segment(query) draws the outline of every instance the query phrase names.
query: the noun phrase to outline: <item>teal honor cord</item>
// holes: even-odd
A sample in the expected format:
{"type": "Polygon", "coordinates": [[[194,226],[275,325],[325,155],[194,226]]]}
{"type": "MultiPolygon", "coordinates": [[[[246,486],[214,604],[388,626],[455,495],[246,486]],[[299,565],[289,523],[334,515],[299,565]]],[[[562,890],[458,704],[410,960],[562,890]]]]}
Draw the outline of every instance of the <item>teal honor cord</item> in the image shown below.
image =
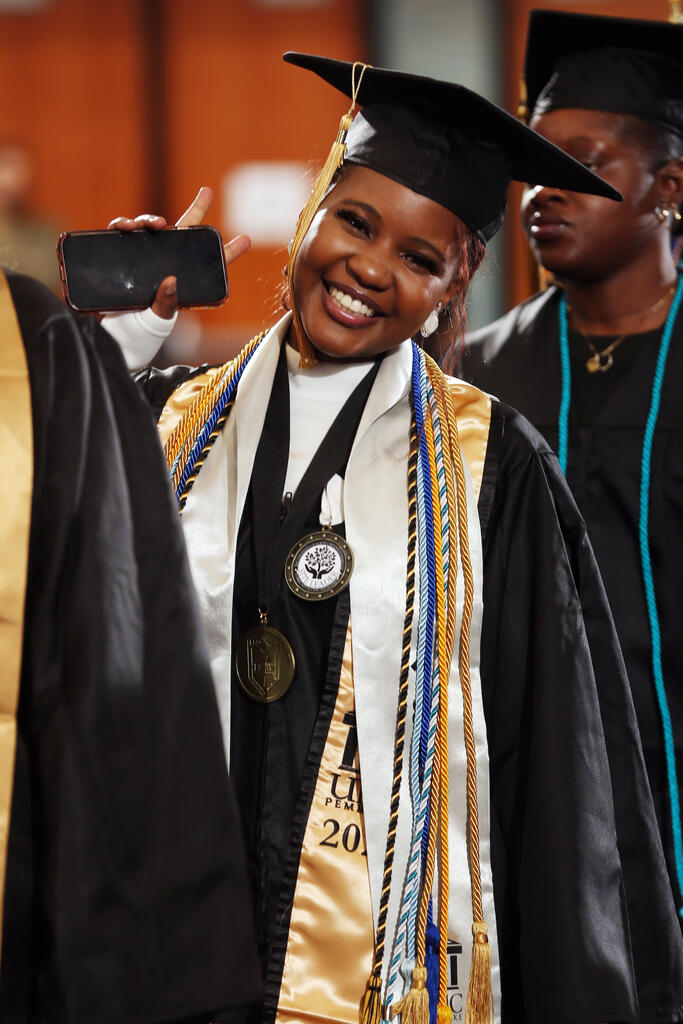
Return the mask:
{"type": "MultiPolygon", "coordinates": [[[[683,900],[683,838],[679,792],[672,721],[663,673],[660,623],[658,614],[650,547],[649,518],[652,451],[655,430],[658,417],[667,359],[674,327],[683,297],[683,274],[679,273],[678,283],[665,323],[659,347],[652,387],[650,406],[645,428],[642,450],[639,498],[639,520],[638,527],[641,567],[651,638],[651,654],[654,682],[662,726],[676,876],[679,892],[683,900]]],[[[568,450],[569,417],[571,398],[571,378],[566,297],[562,294],[559,305],[559,332],[561,375],[561,395],[558,425],[558,458],[562,472],[566,476],[568,450]]],[[[683,907],[679,900],[678,914],[683,918],[683,907]]]]}

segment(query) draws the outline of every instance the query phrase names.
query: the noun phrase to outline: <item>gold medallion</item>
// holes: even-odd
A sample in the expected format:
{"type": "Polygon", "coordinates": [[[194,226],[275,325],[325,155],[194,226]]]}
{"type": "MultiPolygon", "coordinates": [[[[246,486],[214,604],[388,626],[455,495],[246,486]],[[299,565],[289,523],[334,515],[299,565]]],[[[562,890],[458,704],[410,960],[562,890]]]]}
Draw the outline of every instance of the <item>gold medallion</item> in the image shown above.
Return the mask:
{"type": "Polygon", "coordinates": [[[262,703],[270,703],[282,697],[290,687],[294,675],[295,661],[292,647],[282,633],[267,624],[262,623],[246,632],[239,640],[235,661],[238,683],[245,694],[252,700],[262,703]]]}
{"type": "Polygon", "coordinates": [[[334,596],[347,586],[353,569],[353,552],[344,538],[328,527],[324,526],[322,530],[309,534],[294,545],[289,554],[285,567],[285,578],[289,587],[296,596],[311,601],[320,601],[334,596]]]}

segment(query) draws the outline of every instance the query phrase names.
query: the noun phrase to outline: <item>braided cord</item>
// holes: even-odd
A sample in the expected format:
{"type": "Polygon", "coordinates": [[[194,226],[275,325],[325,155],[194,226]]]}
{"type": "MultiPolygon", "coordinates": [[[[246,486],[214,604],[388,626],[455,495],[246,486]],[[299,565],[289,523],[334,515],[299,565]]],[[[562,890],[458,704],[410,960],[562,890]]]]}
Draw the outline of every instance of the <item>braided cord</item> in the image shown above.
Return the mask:
{"type": "MultiPolygon", "coordinates": [[[[639,507],[639,541],[643,579],[651,638],[651,656],[655,688],[662,725],[666,769],[669,797],[675,868],[679,893],[683,898],[683,839],[681,829],[681,812],[672,723],[663,672],[661,634],[652,567],[649,531],[649,514],[652,450],[656,425],[659,412],[665,369],[672,333],[683,295],[683,275],[679,275],[678,285],[668,315],[660,343],[653,383],[650,407],[645,429],[642,453],[639,507]]],[[[678,915],[683,917],[683,907],[679,901],[678,915]]]]}
{"type": "Polygon", "coordinates": [[[483,918],[477,790],[477,771],[470,672],[470,636],[474,598],[474,584],[469,548],[466,482],[458,435],[453,396],[440,369],[420,352],[413,351],[413,400],[418,441],[417,479],[418,489],[418,535],[420,607],[417,642],[416,716],[411,748],[411,791],[414,801],[412,846],[388,982],[387,1001],[393,1012],[416,1013],[426,979],[426,937],[439,850],[438,959],[438,1016],[445,1018],[447,1007],[447,967],[449,859],[448,808],[448,687],[457,623],[457,553],[460,549],[464,590],[458,654],[462,693],[467,785],[467,843],[472,901],[474,946],[467,1002],[467,1019],[484,1021],[492,1005],[488,947],[487,930],[483,918]],[[411,992],[392,1006],[399,980],[398,965],[405,977],[406,967],[412,975],[411,992]],[[425,614],[422,603],[434,594],[436,617],[425,614]],[[429,549],[429,537],[433,538],[433,564],[421,564],[429,549]],[[418,882],[419,849],[422,844],[423,877],[421,889],[418,882]],[[417,925],[413,941],[415,902],[417,906],[417,925]],[[431,640],[431,658],[427,660],[427,640],[431,640]],[[403,950],[408,958],[401,964],[403,950]]]}
{"type": "MultiPolygon", "coordinates": [[[[439,923],[440,936],[439,955],[439,1002],[444,1006],[447,1001],[447,962],[449,867],[448,848],[448,750],[446,745],[445,753],[446,765],[444,772],[445,784],[441,788],[442,841],[441,852],[439,923]]],[[[461,506],[461,499],[456,501],[456,488],[453,471],[453,452],[457,439],[453,433],[457,431],[452,404],[449,411],[448,402],[449,393],[445,385],[443,376],[440,372],[436,377],[435,395],[444,438],[445,458],[444,468],[449,520],[453,524],[460,521],[458,517],[461,506]]],[[[457,613],[456,564],[454,556],[449,571],[448,597],[445,648],[449,669],[453,652],[457,613]]],[[[448,715],[447,699],[448,683],[446,678],[445,687],[444,729],[447,743],[448,715]]],[[[467,664],[469,670],[469,650],[467,651],[467,664]]],[[[453,546],[453,555],[458,552],[453,546]]]]}
{"type": "MultiPolygon", "coordinates": [[[[447,687],[449,664],[443,664],[446,616],[444,581],[444,561],[440,558],[435,560],[437,619],[438,684],[433,686],[433,702],[438,701],[438,713],[435,743],[435,752],[431,786],[431,810],[427,838],[427,847],[424,871],[424,882],[419,906],[416,942],[416,966],[423,967],[425,961],[426,931],[435,871],[437,838],[439,822],[439,802],[443,781],[442,776],[444,769],[444,743],[447,748],[447,731],[444,735],[442,710],[444,695],[447,702],[447,687]]],[[[435,511],[435,532],[443,538],[443,524],[439,498],[435,446],[435,427],[431,415],[426,418],[426,435],[430,472],[432,500],[435,511]]]]}
{"type": "MultiPolygon", "coordinates": [[[[413,384],[416,394],[414,402],[416,413],[416,421],[420,446],[420,461],[425,477],[425,485],[420,492],[423,502],[425,521],[427,570],[429,585],[427,630],[425,636],[425,664],[430,674],[433,654],[433,627],[436,610],[436,572],[434,511],[432,499],[431,482],[427,485],[430,469],[425,423],[428,417],[427,398],[427,379],[424,353],[413,343],[413,384]]],[[[420,724],[420,772],[424,774],[431,718],[431,708],[424,704],[422,718],[420,724]]]]}
{"type": "Polygon", "coordinates": [[[459,649],[459,663],[461,687],[463,696],[463,714],[467,769],[467,796],[469,835],[469,853],[473,915],[474,923],[483,923],[483,904],[481,883],[476,751],[474,738],[470,665],[470,637],[474,599],[474,582],[470,554],[465,475],[451,388],[444,386],[444,396],[448,419],[451,426],[452,440],[451,454],[453,458],[456,483],[459,544],[464,580],[464,596],[459,649]]]}
{"type": "Polygon", "coordinates": [[[170,435],[164,447],[164,453],[173,479],[174,489],[176,489],[182,470],[178,471],[178,466],[183,454],[192,443],[198,434],[230,378],[230,373],[234,363],[230,362],[223,367],[223,372],[217,377],[211,385],[202,390],[198,398],[192,402],[170,435]]]}
{"type": "Polygon", "coordinates": [[[389,821],[385,853],[382,884],[372,966],[367,990],[378,991],[380,987],[386,934],[386,925],[390,893],[399,807],[399,802],[402,774],[409,673],[415,590],[415,564],[417,505],[417,465],[418,445],[414,414],[411,418],[411,428],[408,467],[408,530],[406,599],[394,749],[394,762],[389,821]]]}
{"type": "Polygon", "coordinates": [[[226,364],[224,370],[211,385],[201,391],[189,407],[170,435],[164,447],[164,453],[171,472],[174,489],[179,500],[198,461],[204,452],[208,440],[216,428],[219,421],[224,425],[225,419],[222,414],[233,397],[244,369],[267,332],[262,332],[250,341],[235,359],[226,364]],[[189,450],[189,454],[183,462],[183,457],[189,450]]]}
{"type": "Polygon", "coordinates": [[[190,492],[205,461],[210,451],[222,430],[234,403],[234,396],[229,403],[225,405],[221,414],[216,421],[213,429],[206,440],[204,446],[194,464],[191,475],[183,475],[182,482],[179,482],[176,493],[180,514],[184,511],[190,492]]]}
{"type": "Polygon", "coordinates": [[[404,953],[409,957],[402,971],[409,976],[413,965],[411,957],[415,948],[415,927],[422,876],[421,853],[423,836],[426,844],[432,770],[435,745],[437,701],[432,708],[431,678],[432,672],[435,595],[434,542],[431,508],[431,485],[424,423],[427,415],[426,376],[423,352],[413,345],[413,401],[419,444],[417,471],[417,489],[419,611],[416,642],[417,650],[414,723],[411,740],[410,763],[410,781],[413,810],[412,842],[401,909],[397,926],[387,986],[387,1007],[401,995],[402,982],[399,971],[404,953]]]}
{"type": "Polygon", "coordinates": [[[566,298],[563,292],[559,304],[559,332],[561,375],[561,396],[558,423],[558,459],[563,475],[566,475],[568,452],[569,415],[571,400],[571,375],[569,349],[567,307],[566,298]]]}
{"type": "MultiPolygon", "coordinates": [[[[676,877],[680,895],[679,904],[683,901],[683,840],[679,788],[676,765],[674,736],[662,665],[661,633],[652,568],[649,531],[649,515],[652,450],[670,341],[683,296],[683,276],[679,271],[678,285],[668,313],[660,342],[652,388],[650,406],[645,428],[641,459],[641,472],[639,492],[639,515],[638,530],[641,566],[651,640],[651,658],[655,690],[662,727],[676,877]]],[[[562,294],[558,308],[562,389],[558,428],[559,434],[558,457],[562,471],[566,474],[568,445],[568,429],[571,387],[566,299],[562,294]]],[[[683,918],[683,905],[679,905],[678,914],[683,918]]]]}
{"type": "MultiPolygon", "coordinates": [[[[400,998],[400,983],[399,968],[404,950],[412,951],[415,946],[415,925],[422,874],[420,857],[422,834],[429,795],[421,783],[421,725],[425,695],[425,675],[427,632],[433,630],[433,611],[429,613],[429,594],[430,588],[427,555],[427,533],[424,497],[424,466],[419,441],[417,471],[418,575],[419,611],[418,619],[414,725],[411,740],[410,769],[411,797],[413,804],[413,829],[411,850],[388,974],[386,1006],[388,1010],[395,998],[400,998]]],[[[424,389],[420,387],[421,372],[424,368],[424,359],[421,368],[418,347],[413,348],[413,400],[418,438],[422,433],[426,408],[424,389]]],[[[431,672],[431,648],[428,663],[431,672]]],[[[431,762],[426,770],[431,774],[431,762]]]]}

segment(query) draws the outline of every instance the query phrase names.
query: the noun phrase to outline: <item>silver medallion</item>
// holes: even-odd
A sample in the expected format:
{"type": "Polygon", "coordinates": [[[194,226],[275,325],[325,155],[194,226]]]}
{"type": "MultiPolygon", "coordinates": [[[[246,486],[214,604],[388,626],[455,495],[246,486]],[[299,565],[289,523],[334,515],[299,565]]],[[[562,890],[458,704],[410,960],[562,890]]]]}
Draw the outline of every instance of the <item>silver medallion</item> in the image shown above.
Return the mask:
{"type": "Polygon", "coordinates": [[[353,569],[353,554],[351,548],[343,537],[327,526],[322,529],[307,535],[294,545],[288,556],[285,568],[285,578],[288,585],[295,595],[308,601],[320,601],[334,596],[347,586],[353,569]]]}

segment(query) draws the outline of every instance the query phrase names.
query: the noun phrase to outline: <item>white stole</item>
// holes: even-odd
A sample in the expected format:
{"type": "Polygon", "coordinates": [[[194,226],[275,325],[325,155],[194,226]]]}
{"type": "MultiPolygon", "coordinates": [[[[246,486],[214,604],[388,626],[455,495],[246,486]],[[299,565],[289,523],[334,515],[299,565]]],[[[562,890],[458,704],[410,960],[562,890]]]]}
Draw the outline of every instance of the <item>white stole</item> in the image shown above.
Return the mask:
{"type": "MultiPolygon", "coordinates": [[[[405,597],[407,533],[407,466],[410,428],[411,344],[408,340],[384,356],[355,437],[346,472],[344,494],[346,536],[354,552],[355,565],[350,584],[355,701],[372,908],[376,923],[380,896],[389,812],[405,597]]],[[[228,422],[211,450],[186,502],[183,519],[189,555],[206,631],[219,706],[226,754],[229,761],[232,605],[237,536],[278,359],[292,315],[287,315],[269,332],[244,371],[228,422]]],[[[471,639],[471,656],[474,726],[477,749],[481,863],[484,916],[489,928],[495,1020],[500,1014],[500,980],[490,855],[488,756],[479,671],[483,568],[480,525],[471,480],[467,473],[470,548],[475,584],[475,600],[471,639]]],[[[471,898],[465,834],[465,754],[456,642],[449,684],[450,812],[450,889],[449,934],[463,945],[459,973],[465,993],[471,958],[471,898]]],[[[387,930],[387,948],[391,950],[410,850],[412,807],[406,766],[404,770],[387,930]]],[[[412,709],[414,676],[412,672],[408,709],[412,709]]],[[[462,575],[459,563],[458,594],[462,595],[462,575]]],[[[407,727],[408,738],[413,723],[409,712],[407,727]]]]}

